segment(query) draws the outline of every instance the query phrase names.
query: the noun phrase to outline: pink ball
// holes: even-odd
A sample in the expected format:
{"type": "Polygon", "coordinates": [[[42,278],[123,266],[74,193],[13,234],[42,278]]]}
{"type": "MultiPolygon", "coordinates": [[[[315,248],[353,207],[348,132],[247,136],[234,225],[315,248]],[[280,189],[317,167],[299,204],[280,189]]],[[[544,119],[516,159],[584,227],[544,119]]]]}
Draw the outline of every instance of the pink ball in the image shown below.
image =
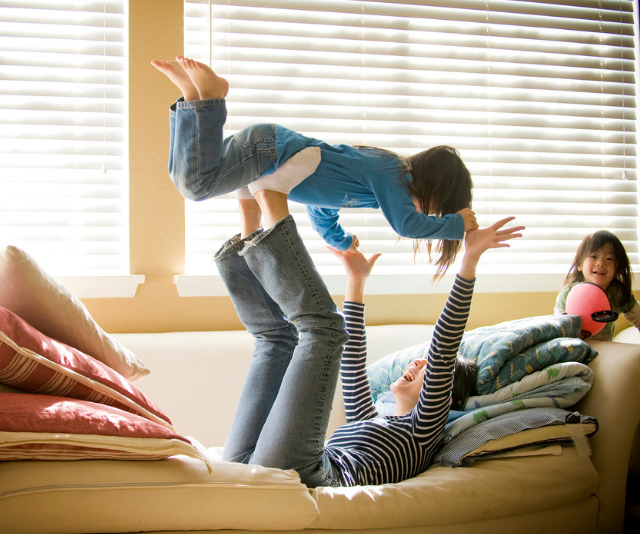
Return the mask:
{"type": "Polygon", "coordinates": [[[605,327],[607,322],[614,321],[617,317],[617,313],[611,311],[611,305],[608,297],[605,291],[597,285],[589,282],[582,282],[575,285],[569,292],[567,296],[565,310],[567,314],[578,315],[582,318],[582,323],[583,337],[589,337],[598,333],[605,327]],[[593,319],[601,319],[597,321],[593,319]]]}

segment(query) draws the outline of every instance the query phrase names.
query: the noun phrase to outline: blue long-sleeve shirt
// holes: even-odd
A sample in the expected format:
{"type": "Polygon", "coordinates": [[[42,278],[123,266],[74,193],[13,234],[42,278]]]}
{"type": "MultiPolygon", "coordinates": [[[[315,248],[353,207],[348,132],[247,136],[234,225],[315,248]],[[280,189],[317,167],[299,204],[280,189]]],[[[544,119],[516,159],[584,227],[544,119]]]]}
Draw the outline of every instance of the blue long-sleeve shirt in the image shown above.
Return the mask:
{"type": "Polygon", "coordinates": [[[335,466],[341,486],[372,485],[398,482],[418,475],[427,469],[443,438],[445,425],[449,411],[455,359],[466,325],[471,303],[474,283],[457,276],[446,305],[436,325],[429,351],[424,379],[418,402],[412,411],[403,416],[379,416],[374,406],[366,373],[366,340],[364,324],[364,304],[345,302],[343,309],[349,337],[343,353],[340,370],[347,423],[336,430],[328,441],[325,452],[335,466]]]}
{"type": "Polygon", "coordinates": [[[277,161],[274,169],[300,150],[314,145],[321,149],[321,161],[316,171],[292,190],[289,196],[291,200],[305,205],[313,227],[328,244],[339,250],[345,250],[351,245],[352,235],[343,228],[339,221],[339,209],[344,208],[379,208],[395,232],[403,237],[429,239],[459,240],[464,238],[464,222],[460,214],[450,214],[443,217],[429,216],[417,211],[406,185],[411,182],[411,173],[401,170],[401,163],[394,155],[381,150],[356,148],[345,144],[331,145],[275,124],[277,161]]]}

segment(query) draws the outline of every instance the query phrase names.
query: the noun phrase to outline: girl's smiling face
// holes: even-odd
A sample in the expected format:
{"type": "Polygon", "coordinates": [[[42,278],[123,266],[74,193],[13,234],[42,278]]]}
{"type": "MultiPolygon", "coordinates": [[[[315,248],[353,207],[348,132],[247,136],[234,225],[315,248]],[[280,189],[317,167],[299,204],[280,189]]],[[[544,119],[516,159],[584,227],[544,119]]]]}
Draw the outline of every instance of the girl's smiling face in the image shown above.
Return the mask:
{"type": "Polygon", "coordinates": [[[578,270],[582,272],[586,282],[591,282],[606,290],[615,277],[616,273],[617,264],[612,245],[608,243],[598,249],[588,254],[584,259],[578,270]]]}

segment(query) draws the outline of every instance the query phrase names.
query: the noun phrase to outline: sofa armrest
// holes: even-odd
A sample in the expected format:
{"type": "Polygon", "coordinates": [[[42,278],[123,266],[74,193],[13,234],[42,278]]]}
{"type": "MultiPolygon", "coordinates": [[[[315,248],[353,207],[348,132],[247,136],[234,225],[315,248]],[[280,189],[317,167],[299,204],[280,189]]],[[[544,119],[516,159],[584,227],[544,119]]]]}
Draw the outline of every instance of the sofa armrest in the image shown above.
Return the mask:
{"type": "Polygon", "coordinates": [[[599,430],[590,440],[592,448],[592,460],[599,476],[599,481],[596,496],[600,502],[597,525],[598,531],[605,532],[623,532],[625,505],[626,485],[630,456],[640,420],[640,345],[627,344],[603,341],[589,342],[599,354],[589,365],[595,373],[593,386],[590,392],[575,408],[581,413],[595,417],[599,422],[599,430]]]}

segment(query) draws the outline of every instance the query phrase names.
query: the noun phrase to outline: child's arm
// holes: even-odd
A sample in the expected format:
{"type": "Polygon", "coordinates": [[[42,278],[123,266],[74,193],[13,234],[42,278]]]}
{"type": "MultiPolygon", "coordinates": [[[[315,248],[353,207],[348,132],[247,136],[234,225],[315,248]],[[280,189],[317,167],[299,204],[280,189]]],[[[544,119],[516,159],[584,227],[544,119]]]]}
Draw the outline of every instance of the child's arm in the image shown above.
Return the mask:
{"type": "Polygon", "coordinates": [[[566,314],[566,302],[567,296],[571,288],[569,286],[565,286],[558,294],[554,308],[554,314],[559,315],[566,314]]]}
{"type": "Polygon", "coordinates": [[[633,304],[630,310],[626,312],[623,312],[624,317],[634,326],[640,330],[640,305],[632,295],[633,304]]]}
{"type": "Polygon", "coordinates": [[[471,227],[477,228],[477,224],[473,225],[469,219],[465,221],[465,214],[468,219],[473,215],[470,210],[449,214],[442,217],[427,215],[416,210],[412,197],[405,185],[397,181],[370,179],[370,186],[385,217],[395,232],[402,237],[417,239],[460,240],[464,239],[467,223],[471,227]]]}
{"type": "Polygon", "coordinates": [[[324,208],[307,205],[306,210],[311,223],[312,228],[319,234],[321,238],[333,248],[339,250],[347,250],[352,244],[352,240],[353,236],[343,228],[339,221],[339,209],[329,208],[324,208]]]}
{"type": "MultiPolygon", "coordinates": [[[[348,422],[369,419],[377,415],[373,402],[366,373],[366,334],[364,320],[364,290],[365,282],[380,254],[374,254],[368,259],[355,247],[346,251],[339,251],[328,247],[343,264],[347,275],[347,282],[343,311],[349,338],[345,346],[341,363],[340,375],[342,384],[344,405],[348,422]]],[[[354,240],[357,245],[357,239],[354,235],[354,240]]]]}

